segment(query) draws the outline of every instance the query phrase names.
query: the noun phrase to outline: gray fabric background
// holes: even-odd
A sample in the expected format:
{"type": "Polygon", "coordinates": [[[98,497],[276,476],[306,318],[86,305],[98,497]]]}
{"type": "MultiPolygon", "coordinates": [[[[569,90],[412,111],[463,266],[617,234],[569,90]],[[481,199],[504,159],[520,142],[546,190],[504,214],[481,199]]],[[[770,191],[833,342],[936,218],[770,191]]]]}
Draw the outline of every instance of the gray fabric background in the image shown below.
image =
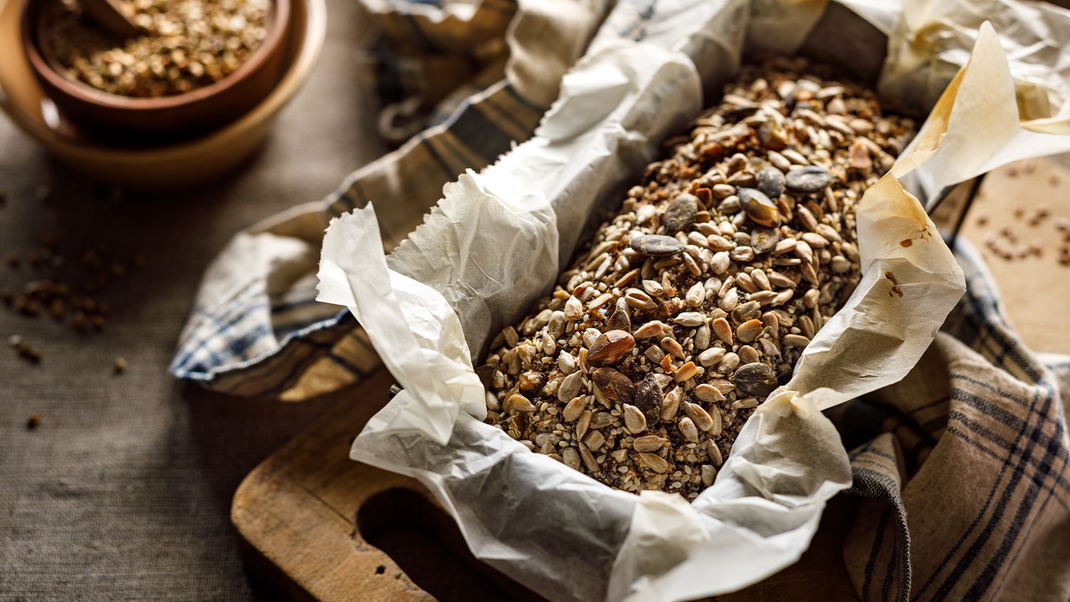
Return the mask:
{"type": "MultiPolygon", "coordinates": [[[[54,233],[67,264],[58,274],[72,284],[78,281],[77,255],[86,247],[104,242],[114,257],[128,263],[136,251],[147,255],[149,266],[114,282],[100,298],[112,307],[106,330],[79,335],[46,314],[28,319],[0,305],[0,549],[0,600],[255,600],[241,566],[229,517],[230,499],[243,476],[345,394],[298,405],[222,397],[172,380],[166,372],[179,333],[206,265],[238,230],[294,205],[323,198],[350,172],[385,152],[374,131],[375,108],[370,84],[361,80],[357,48],[368,27],[355,1],[330,0],[326,48],[312,77],[282,113],[264,149],[248,165],[218,183],[183,192],[156,195],[130,194],[119,204],[54,161],[5,117],[0,117],[0,187],[8,197],[0,205],[0,255],[37,248],[44,232],[54,233]],[[18,358],[5,341],[16,332],[45,353],[36,367],[18,358]],[[34,189],[43,183],[53,187],[52,200],[42,203],[34,198],[34,189]],[[116,355],[129,360],[129,371],[116,377],[112,368],[116,355]],[[25,428],[28,415],[37,412],[43,420],[35,431],[25,428]]],[[[52,270],[13,269],[0,263],[0,286],[20,291],[25,282],[48,275],[52,270]]]]}

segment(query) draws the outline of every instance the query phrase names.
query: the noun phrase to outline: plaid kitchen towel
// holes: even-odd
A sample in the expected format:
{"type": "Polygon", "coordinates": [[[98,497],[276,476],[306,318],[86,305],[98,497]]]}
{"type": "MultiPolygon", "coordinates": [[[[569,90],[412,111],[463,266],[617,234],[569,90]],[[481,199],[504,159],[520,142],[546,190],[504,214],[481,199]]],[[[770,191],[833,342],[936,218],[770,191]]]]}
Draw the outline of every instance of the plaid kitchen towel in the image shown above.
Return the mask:
{"type": "Polygon", "coordinates": [[[1070,402],[1070,356],[1034,354],[1024,345],[1004,314],[999,294],[982,258],[961,239],[956,251],[967,280],[967,294],[914,370],[902,382],[834,409],[830,417],[840,428],[852,462],[853,486],[847,493],[865,497],[845,546],[844,557],[853,582],[862,600],[1070,600],[1070,493],[1066,407],[1070,402]]]}

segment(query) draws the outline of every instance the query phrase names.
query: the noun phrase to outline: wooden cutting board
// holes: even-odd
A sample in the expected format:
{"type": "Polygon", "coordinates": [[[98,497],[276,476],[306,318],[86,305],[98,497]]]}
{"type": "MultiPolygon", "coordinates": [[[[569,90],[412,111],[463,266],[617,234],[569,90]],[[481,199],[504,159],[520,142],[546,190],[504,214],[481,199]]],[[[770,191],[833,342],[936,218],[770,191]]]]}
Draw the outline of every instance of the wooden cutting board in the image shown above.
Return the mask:
{"type": "MultiPolygon", "coordinates": [[[[351,441],[371,416],[386,403],[393,378],[383,369],[354,389],[351,395],[251,472],[235,492],[231,515],[250,577],[258,589],[281,599],[327,602],[358,601],[406,602],[421,600],[540,600],[537,596],[471,556],[457,528],[425,489],[414,480],[348,460],[351,441]]],[[[1059,216],[1070,216],[1070,174],[1051,161],[1043,160],[1003,168],[987,176],[962,231],[977,247],[985,249],[984,236],[994,231],[1008,249],[1013,242],[1000,232],[1005,224],[1017,228],[1019,241],[1041,240],[1041,252],[1004,259],[987,249],[990,267],[1002,289],[1007,312],[1029,346],[1038,351],[1070,353],[1070,313],[1051,310],[1065,307],[1070,294],[1070,267],[1057,261],[1057,250],[1064,236],[1054,225],[1059,216]],[[1026,218],[1044,203],[1050,214],[1032,226],[1026,218]],[[1021,217],[1013,213],[1016,201],[1024,205],[1021,217]],[[978,222],[981,212],[988,214],[985,223],[978,222]]],[[[856,599],[842,560],[843,542],[855,514],[854,499],[839,495],[830,502],[814,542],[800,561],[761,583],[717,600],[736,601],[781,598],[789,595],[798,600],[856,599]]]]}

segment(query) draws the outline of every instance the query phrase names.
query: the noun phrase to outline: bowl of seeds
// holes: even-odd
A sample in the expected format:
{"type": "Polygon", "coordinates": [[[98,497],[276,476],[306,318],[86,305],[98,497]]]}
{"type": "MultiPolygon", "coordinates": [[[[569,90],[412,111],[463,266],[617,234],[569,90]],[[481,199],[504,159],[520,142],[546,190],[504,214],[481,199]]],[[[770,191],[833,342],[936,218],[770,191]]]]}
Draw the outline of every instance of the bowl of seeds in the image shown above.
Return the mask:
{"type": "Polygon", "coordinates": [[[265,98],[280,79],[291,11],[290,0],[111,0],[129,19],[134,35],[122,35],[89,17],[80,0],[28,0],[20,22],[23,45],[31,70],[63,116],[94,139],[113,145],[158,145],[198,137],[233,122],[265,98]]]}

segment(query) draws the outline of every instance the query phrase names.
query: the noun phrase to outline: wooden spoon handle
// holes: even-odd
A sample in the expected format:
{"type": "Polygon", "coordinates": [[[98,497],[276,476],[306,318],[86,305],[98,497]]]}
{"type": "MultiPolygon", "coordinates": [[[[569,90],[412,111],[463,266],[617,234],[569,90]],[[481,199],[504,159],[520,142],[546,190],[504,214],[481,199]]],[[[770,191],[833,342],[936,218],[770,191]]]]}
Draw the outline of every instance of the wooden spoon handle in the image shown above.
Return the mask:
{"type": "Polygon", "coordinates": [[[124,38],[132,38],[138,36],[140,31],[132,22],[122,6],[114,0],[81,0],[84,11],[100,26],[111,33],[124,38]]]}

